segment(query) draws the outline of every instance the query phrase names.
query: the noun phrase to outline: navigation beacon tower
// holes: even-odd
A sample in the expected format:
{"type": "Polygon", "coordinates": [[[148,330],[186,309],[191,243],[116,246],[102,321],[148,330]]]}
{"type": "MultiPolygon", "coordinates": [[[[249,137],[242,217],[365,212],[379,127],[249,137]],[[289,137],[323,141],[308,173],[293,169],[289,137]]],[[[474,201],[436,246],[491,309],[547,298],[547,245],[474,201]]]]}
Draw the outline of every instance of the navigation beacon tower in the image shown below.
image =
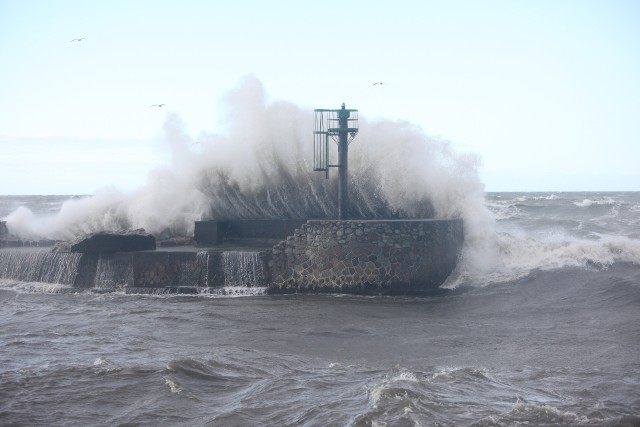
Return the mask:
{"type": "Polygon", "coordinates": [[[358,109],[346,109],[343,102],[340,109],[335,110],[327,109],[315,109],[314,140],[314,171],[324,171],[328,180],[329,176],[329,167],[338,167],[339,175],[338,204],[338,219],[349,219],[348,173],[348,146],[355,137],[358,131],[358,109]],[[338,146],[338,164],[329,164],[329,136],[338,146]]]}

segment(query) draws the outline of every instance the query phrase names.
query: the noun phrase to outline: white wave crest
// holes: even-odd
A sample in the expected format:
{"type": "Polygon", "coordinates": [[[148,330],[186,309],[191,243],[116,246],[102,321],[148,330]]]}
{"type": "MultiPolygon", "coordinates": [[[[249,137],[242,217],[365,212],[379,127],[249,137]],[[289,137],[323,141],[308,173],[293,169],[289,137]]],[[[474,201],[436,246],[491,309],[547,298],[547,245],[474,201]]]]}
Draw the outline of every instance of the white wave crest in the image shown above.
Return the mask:
{"type": "Polygon", "coordinates": [[[573,204],[578,207],[589,207],[595,205],[613,205],[616,203],[613,199],[609,198],[605,198],[605,199],[598,200],[584,199],[583,201],[579,202],[574,202],[573,204]]]}
{"type": "Polygon", "coordinates": [[[110,364],[110,363],[106,358],[102,357],[97,357],[95,360],[93,365],[96,366],[102,366],[110,364]]]}
{"type": "Polygon", "coordinates": [[[415,374],[405,369],[398,371],[388,376],[385,376],[381,382],[373,386],[369,394],[369,398],[371,403],[374,407],[378,404],[387,391],[395,389],[402,390],[402,384],[408,382],[415,383],[419,381],[415,374]]]}
{"type": "Polygon", "coordinates": [[[598,240],[575,239],[560,235],[551,236],[545,239],[536,239],[529,237],[518,237],[505,233],[496,234],[494,242],[498,255],[482,268],[471,268],[463,261],[459,268],[449,280],[446,286],[452,288],[463,282],[483,285],[514,280],[525,276],[530,272],[536,269],[548,270],[566,267],[594,267],[605,268],[619,262],[631,263],[640,265],[640,240],[623,237],[605,236],[598,240]]]}
{"type": "Polygon", "coordinates": [[[524,212],[514,204],[508,203],[490,202],[486,203],[487,208],[491,211],[494,216],[496,220],[505,220],[509,219],[518,218],[524,216],[524,212]]]}
{"type": "Polygon", "coordinates": [[[433,373],[430,379],[431,382],[447,382],[456,380],[458,378],[466,376],[484,380],[488,378],[488,373],[482,370],[466,367],[456,367],[446,366],[448,367],[443,367],[438,371],[433,373]]]}

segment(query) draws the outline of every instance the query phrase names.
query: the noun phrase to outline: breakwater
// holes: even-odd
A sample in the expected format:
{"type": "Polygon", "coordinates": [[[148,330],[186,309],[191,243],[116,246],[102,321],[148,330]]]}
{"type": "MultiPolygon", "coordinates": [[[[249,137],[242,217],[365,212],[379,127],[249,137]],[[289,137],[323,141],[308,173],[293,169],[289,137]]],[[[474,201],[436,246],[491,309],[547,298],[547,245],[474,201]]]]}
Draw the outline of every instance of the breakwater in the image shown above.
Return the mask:
{"type": "Polygon", "coordinates": [[[5,248],[0,251],[0,279],[62,283],[84,289],[138,291],[168,291],[182,293],[193,293],[230,287],[261,287],[271,294],[306,292],[369,294],[389,294],[417,292],[436,288],[443,283],[455,267],[464,240],[462,220],[429,219],[425,220],[312,220],[299,224],[290,236],[283,238],[281,234],[291,232],[290,224],[280,224],[278,231],[264,229],[274,225],[269,222],[236,223],[211,221],[196,228],[195,241],[204,242],[209,238],[198,234],[198,230],[208,233],[215,229],[214,241],[206,245],[125,252],[81,253],[55,253],[43,248],[5,248]],[[232,240],[237,246],[228,246],[232,240]]]}
{"type": "Polygon", "coordinates": [[[321,220],[309,221],[291,237],[274,247],[270,263],[271,280],[270,291],[274,293],[306,292],[354,293],[358,294],[379,293],[401,293],[435,288],[442,284],[455,267],[464,240],[462,220],[321,220]]]}
{"type": "Polygon", "coordinates": [[[68,253],[52,252],[46,248],[23,247],[0,249],[0,279],[28,282],[58,283],[80,289],[92,289],[102,291],[152,292],[161,291],[180,293],[197,293],[209,289],[222,289],[226,287],[266,287],[265,275],[266,253],[251,251],[219,250],[200,250],[190,247],[177,250],[163,250],[105,253],[68,253]]]}

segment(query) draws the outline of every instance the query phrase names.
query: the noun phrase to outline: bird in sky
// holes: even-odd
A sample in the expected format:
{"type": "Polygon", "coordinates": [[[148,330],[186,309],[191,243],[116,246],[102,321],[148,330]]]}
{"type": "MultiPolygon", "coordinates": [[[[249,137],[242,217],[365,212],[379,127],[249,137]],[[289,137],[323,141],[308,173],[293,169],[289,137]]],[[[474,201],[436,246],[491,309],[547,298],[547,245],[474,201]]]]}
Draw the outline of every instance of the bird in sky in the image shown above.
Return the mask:
{"type": "Polygon", "coordinates": [[[75,38],[70,41],[72,42],[80,42],[86,39],[86,37],[82,37],[80,38],[75,38]]]}
{"type": "Polygon", "coordinates": [[[373,86],[378,85],[383,85],[384,83],[380,81],[379,82],[375,82],[373,85],[373,86]]]}
{"type": "Polygon", "coordinates": [[[161,104],[153,104],[149,106],[151,107],[164,107],[162,106],[167,105],[163,103],[161,104]]]}

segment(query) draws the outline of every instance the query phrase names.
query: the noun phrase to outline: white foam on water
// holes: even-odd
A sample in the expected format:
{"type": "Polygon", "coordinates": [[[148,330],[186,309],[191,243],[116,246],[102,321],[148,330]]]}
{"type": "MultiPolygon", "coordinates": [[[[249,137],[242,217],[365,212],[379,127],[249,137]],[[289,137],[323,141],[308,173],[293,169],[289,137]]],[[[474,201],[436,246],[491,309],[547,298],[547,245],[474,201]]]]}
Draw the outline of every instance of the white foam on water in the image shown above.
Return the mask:
{"type": "Polygon", "coordinates": [[[430,379],[431,382],[446,382],[453,381],[462,376],[471,377],[481,380],[485,380],[489,378],[489,376],[487,372],[483,370],[466,367],[457,367],[447,366],[439,369],[438,371],[433,373],[430,379]]]}
{"type": "Polygon", "coordinates": [[[104,366],[110,364],[110,363],[106,358],[102,357],[97,357],[94,362],[93,365],[96,366],[104,366]]]}
{"type": "Polygon", "coordinates": [[[177,394],[181,394],[183,393],[183,389],[175,382],[166,376],[165,375],[164,380],[166,385],[170,387],[171,392],[177,394]]]}
{"type": "Polygon", "coordinates": [[[238,286],[225,286],[218,288],[203,288],[201,293],[199,295],[211,296],[216,297],[235,297],[258,296],[262,296],[267,294],[268,287],[260,287],[238,286]]]}
{"type": "Polygon", "coordinates": [[[481,268],[471,268],[462,261],[446,282],[445,287],[454,288],[462,283],[471,283],[482,286],[487,284],[511,281],[525,276],[535,269],[548,270],[569,267],[607,268],[616,263],[632,263],[640,266],[640,240],[619,236],[600,235],[595,239],[577,239],[562,233],[551,234],[543,238],[535,238],[529,237],[525,234],[516,236],[508,233],[497,233],[495,237],[495,245],[498,255],[493,259],[491,264],[487,264],[481,268]]]}
{"type": "Polygon", "coordinates": [[[605,198],[603,199],[598,200],[584,199],[583,201],[579,202],[574,202],[573,204],[578,207],[589,207],[595,205],[613,205],[617,203],[612,199],[610,198],[605,198]]]}
{"type": "Polygon", "coordinates": [[[562,411],[553,406],[544,404],[540,405],[529,403],[518,398],[509,415],[509,418],[522,419],[528,424],[535,425],[574,425],[589,422],[588,418],[584,416],[579,416],[571,411],[562,411]]]}
{"type": "Polygon", "coordinates": [[[489,202],[489,200],[486,204],[487,208],[491,211],[494,216],[495,220],[503,220],[515,218],[519,218],[524,216],[524,212],[518,207],[510,202],[503,202],[497,201],[489,202]]]}
{"type": "Polygon", "coordinates": [[[376,407],[380,401],[385,395],[386,392],[397,389],[402,391],[402,384],[407,382],[416,383],[419,381],[415,374],[405,369],[403,369],[398,372],[396,372],[391,375],[385,376],[381,382],[372,386],[369,395],[369,399],[372,405],[376,407]]]}
{"type": "Polygon", "coordinates": [[[32,294],[39,293],[53,294],[66,292],[75,289],[71,286],[57,283],[31,282],[20,282],[8,279],[0,279],[0,288],[11,290],[18,293],[32,294]]]}

